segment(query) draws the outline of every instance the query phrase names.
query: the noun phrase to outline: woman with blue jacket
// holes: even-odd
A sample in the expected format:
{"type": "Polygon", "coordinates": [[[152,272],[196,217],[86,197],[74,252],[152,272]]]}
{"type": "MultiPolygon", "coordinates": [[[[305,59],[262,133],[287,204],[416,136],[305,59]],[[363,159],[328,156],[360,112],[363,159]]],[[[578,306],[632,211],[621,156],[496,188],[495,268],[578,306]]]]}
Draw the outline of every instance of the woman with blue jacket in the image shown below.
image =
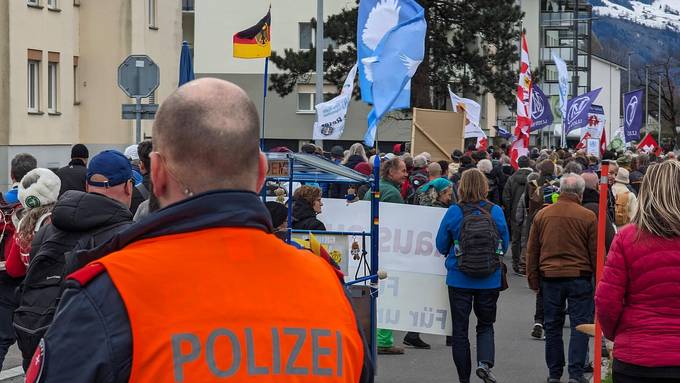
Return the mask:
{"type": "Polygon", "coordinates": [[[470,382],[471,367],[470,343],[468,337],[469,317],[473,308],[478,321],[476,329],[477,337],[477,356],[478,366],[475,374],[486,383],[495,383],[496,379],[491,371],[495,357],[494,332],[493,325],[496,319],[497,303],[501,286],[501,276],[502,270],[500,266],[488,276],[474,277],[460,270],[456,253],[457,248],[460,252],[459,243],[464,216],[462,206],[471,214],[490,214],[498,234],[495,238],[500,238],[496,252],[489,257],[502,255],[507,249],[509,242],[508,230],[502,208],[487,201],[488,185],[485,175],[477,169],[469,169],[463,173],[458,186],[458,204],[450,207],[442,220],[436,239],[437,250],[447,256],[445,263],[447,270],[446,282],[448,286],[453,325],[453,340],[452,351],[460,382],[465,383],[470,382]]]}

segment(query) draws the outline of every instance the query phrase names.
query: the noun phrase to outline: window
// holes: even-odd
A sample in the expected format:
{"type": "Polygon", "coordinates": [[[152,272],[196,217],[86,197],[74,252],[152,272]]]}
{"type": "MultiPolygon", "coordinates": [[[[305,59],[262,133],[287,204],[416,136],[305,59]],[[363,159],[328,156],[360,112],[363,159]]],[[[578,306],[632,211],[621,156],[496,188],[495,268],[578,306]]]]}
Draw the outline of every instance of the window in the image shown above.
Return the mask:
{"type": "Polygon", "coordinates": [[[35,6],[36,7],[40,6],[40,4],[39,0],[27,0],[27,5],[31,6],[35,6]]]}
{"type": "Polygon", "coordinates": [[[53,9],[57,9],[57,0],[47,0],[47,4],[48,8],[53,9]]]}
{"type": "MultiPolygon", "coordinates": [[[[316,42],[316,34],[310,22],[298,22],[299,28],[299,50],[306,50],[311,48],[315,46],[316,42]]],[[[331,47],[336,47],[336,42],[327,36],[324,40],[324,49],[331,47]]]]}
{"type": "Polygon", "coordinates": [[[298,93],[298,103],[297,108],[298,112],[314,112],[314,99],[315,93],[298,93]]]}
{"type": "Polygon", "coordinates": [[[57,113],[58,97],[58,62],[49,62],[48,65],[48,101],[47,108],[49,113],[57,113]]]}
{"type": "Polygon", "coordinates": [[[149,28],[157,28],[156,21],[157,5],[156,0],[148,0],[148,24],[149,28]]]}
{"type": "Polygon", "coordinates": [[[300,22],[299,25],[299,49],[303,50],[312,48],[314,44],[312,28],[311,23],[307,22],[300,22]]]}
{"type": "Polygon", "coordinates": [[[40,67],[40,61],[34,60],[29,60],[27,70],[27,96],[28,94],[27,107],[29,112],[39,112],[39,89],[40,67]]]}

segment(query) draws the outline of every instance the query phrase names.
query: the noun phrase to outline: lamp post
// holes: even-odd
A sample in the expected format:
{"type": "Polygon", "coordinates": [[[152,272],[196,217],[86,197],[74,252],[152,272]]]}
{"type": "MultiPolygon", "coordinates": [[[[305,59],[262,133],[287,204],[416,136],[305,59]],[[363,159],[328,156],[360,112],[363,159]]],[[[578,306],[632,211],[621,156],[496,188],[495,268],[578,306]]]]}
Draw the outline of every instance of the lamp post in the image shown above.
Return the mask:
{"type": "Polygon", "coordinates": [[[648,73],[649,69],[649,65],[645,65],[645,127],[648,132],[649,128],[649,78],[648,73]]]}
{"type": "Polygon", "coordinates": [[[628,52],[628,82],[627,91],[630,92],[631,90],[631,57],[633,53],[634,52],[628,52]]]}
{"type": "Polygon", "coordinates": [[[660,72],[659,71],[658,78],[658,130],[658,144],[661,145],[661,127],[662,129],[661,123],[662,119],[661,98],[661,77],[662,73],[660,72]]]}
{"type": "MultiPolygon", "coordinates": [[[[324,71],[323,64],[324,42],[324,27],[323,8],[324,0],[317,0],[316,44],[316,73],[315,96],[315,104],[324,102],[323,93],[324,71]]],[[[323,140],[316,140],[315,144],[319,146],[323,147],[323,140]]]]}

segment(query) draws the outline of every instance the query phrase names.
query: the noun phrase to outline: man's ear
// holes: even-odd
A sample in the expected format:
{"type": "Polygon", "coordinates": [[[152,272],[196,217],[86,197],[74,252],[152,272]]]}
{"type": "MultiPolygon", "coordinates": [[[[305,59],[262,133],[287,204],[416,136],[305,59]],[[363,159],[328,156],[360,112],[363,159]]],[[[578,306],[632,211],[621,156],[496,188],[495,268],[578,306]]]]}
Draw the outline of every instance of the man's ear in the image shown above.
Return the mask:
{"type": "Polygon", "coordinates": [[[126,195],[132,195],[134,186],[134,181],[127,181],[125,185],[125,191],[126,195]]]}
{"type": "Polygon", "coordinates": [[[255,193],[259,193],[264,185],[266,176],[268,169],[268,163],[266,155],[262,152],[259,153],[258,176],[255,193]]]}
{"type": "Polygon", "coordinates": [[[154,194],[157,196],[161,196],[165,193],[168,186],[168,177],[167,170],[165,166],[165,162],[161,159],[160,154],[154,152],[150,154],[151,164],[150,175],[151,181],[154,186],[154,194]]]}

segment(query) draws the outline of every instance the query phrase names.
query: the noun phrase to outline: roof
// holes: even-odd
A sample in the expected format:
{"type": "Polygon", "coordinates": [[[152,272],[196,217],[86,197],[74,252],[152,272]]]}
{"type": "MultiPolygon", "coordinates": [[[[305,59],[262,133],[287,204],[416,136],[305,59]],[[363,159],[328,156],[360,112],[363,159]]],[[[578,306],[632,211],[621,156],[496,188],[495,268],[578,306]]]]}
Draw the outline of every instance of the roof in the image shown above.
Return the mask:
{"type": "Polygon", "coordinates": [[[615,62],[601,56],[595,54],[591,54],[591,57],[605,63],[616,67],[620,70],[628,71],[627,70],[627,68],[615,62]]]}
{"type": "Polygon", "coordinates": [[[373,177],[366,176],[349,168],[335,163],[315,155],[298,153],[265,153],[270,167],[267,177],[268,180],[281,181],[285,182],[289,180],[288,164],[291,159],[293,160],[293,180],[297,182],[324,182],[347,183],[368,183],[372,181],[373,177]],[[278,163],[280,166],[272,166],[273,163],[278,163]]]}

